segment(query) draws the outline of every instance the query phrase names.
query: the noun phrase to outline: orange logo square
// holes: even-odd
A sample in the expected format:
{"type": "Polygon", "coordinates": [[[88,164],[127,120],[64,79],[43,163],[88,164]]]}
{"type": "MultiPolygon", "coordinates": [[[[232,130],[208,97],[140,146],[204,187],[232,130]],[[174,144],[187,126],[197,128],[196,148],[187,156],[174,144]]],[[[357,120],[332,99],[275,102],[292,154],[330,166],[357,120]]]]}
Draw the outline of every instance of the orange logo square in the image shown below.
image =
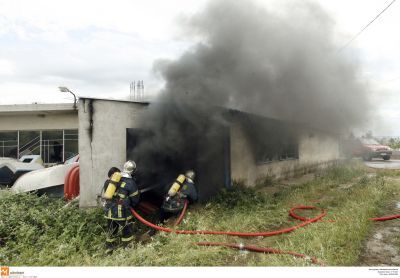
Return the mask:
{"type": "Polygon", "coordinates": [[[1,276],[7,276],[5,277],[9,276],[9,267],[7,266],[2,266],[1,269],[1,276]]]}

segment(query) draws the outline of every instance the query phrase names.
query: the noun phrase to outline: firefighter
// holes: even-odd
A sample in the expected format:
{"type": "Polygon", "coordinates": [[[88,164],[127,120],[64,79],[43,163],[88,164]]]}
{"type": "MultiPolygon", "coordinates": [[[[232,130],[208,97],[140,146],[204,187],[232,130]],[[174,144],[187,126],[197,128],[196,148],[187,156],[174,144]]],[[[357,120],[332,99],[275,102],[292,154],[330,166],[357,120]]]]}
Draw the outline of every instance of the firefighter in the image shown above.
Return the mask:
{"type": "Polygon", "coordinates": [[[106,201],[104,212],[105,212],[105,218],[107,219],[108,227],[106,242],[107,253],[111,253],[118,245],[119,239],[125,247],[132,241],[134,237],[133,233],[132,220],[133,217],[130,211],[130,208],[136,206],[139,201],[139,192],[138,187],[132,176],[136,169],[136,165],[134,161],[127,161],[124,165],[122,172],[118,172],[118,168],[111,168],[109,172],[110,175],[103,197],[106,201]],[[121,229],[121,239],[118,235],[121,229]]]}
{"type": "MultiPolygon", "coordinates": [[[[184,174],[179,175],[175,181],[169,189],[168,192],[164,198],[161,208],[158,213],[159,223],[163,223],[170,217],[179,215],[184,208],[184,204],[186,200],[191,204],[197,201],[198,197],[197,190],[194,183],[195,176],[195,172],[193,170],[189,170],[184,174]]],[[[149,236],[153,236],[156,232],[153,228],[148,231],[149,236]]]]}

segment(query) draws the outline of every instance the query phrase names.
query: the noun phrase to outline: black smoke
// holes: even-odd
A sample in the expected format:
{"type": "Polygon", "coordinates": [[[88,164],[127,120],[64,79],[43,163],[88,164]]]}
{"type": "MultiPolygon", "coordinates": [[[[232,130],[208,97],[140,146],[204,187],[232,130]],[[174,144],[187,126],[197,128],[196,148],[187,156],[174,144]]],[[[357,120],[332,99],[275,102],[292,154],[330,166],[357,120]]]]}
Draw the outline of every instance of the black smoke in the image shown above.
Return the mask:
{"type": "Polygon", "coordinates": [[[366,85],[359,81],[359,66],[350,62],[338,52],[339,46],[334,43],[333,34],[335,22],[320,6],[312,2],[299,1],[295,4],[289,4],[279,12],[273,12],[250,1],[212,1],[200,12],[182,22],[184,33],[198,42],[175,60],[160,60],[155,62],[154,69],[165,81],[165,86],[158,99],[152,103],[142,117],[141,127],[149,135],[139,143],[132,155],[140,161],[139,168],[161,174],[167,163],[179,170],[196,166],[196,160],[206,160],[216,151],[212,148],[199,151],[198,144],[202,141],[212,141],[229,122],[222,108],[231,108],[288,122],[306,124],[313,127],[339,133],[363,123],[369,106],[366,94],[366,85]]]}

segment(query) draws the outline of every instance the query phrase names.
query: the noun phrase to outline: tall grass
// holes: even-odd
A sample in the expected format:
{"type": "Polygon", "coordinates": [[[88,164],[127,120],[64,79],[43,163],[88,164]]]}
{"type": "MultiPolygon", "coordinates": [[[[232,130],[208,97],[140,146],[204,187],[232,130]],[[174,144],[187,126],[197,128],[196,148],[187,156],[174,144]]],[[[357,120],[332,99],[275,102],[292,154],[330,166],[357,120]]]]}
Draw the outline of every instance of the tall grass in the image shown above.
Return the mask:
{"type": "MultiPolygon", "coordinates": [[[[356,265],[365,239],[373,224],[368,218],[377,215],[383,207],[383,200],[397,190],[397,182],[388,182],[384,174],[371,177],[362,165],[355,163],[333,166],[323,171],[312,181],[281,190],[272,196],[254,189],[237,186],[232,190],[225,190],[207,203],[197,205],[190,209],[180,228],[201,230],[268,231],[296,225],[300,222],[288,217],[288,211],[292,206],[300,204],[313,205],[326,209],[328,213],[326,220],[332,220],[336,222],[322,221],[312,224],[288,234],[265,238],[245,238],[203,235],[183,235],[159,233],[147,242],[137,240],[130,249],[117,249],[111,256],[104,253],[105,223],[100,209],[80,210],[75,207],[64,208],[65,203],[61,200],[57,200],[30,194],[15,195],[7,191],[0,191],[0,260],[4,265],[89,266],[101,265],[106,266],[116,265],[133,266],[234,266],[238,265],[255,266],[298,266],[311,265],[310,261],[288,255],[272,255],[258,254],[216,247],[199,247],[194,244],[199,241],[218,241],[250,244],[276,248],[304,253],[318,258],[330,266],[343,266],[356,265]]],[[[311,217],[318,212],[311,211],[302,215],[311,217]]],[[[139,225],[138,235],[147,230],[139,225]]]]}

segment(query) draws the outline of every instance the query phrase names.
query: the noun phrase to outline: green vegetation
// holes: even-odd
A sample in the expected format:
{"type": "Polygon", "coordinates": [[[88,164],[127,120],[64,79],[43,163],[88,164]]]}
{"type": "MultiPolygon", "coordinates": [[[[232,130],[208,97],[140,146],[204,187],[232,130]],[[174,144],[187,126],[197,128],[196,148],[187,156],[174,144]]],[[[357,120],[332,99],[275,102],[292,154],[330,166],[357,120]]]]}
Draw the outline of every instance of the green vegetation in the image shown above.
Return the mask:
{"type": "Polygon", "coordinates": [[[400,149],[400,138],[390,138],[389,142],[389,146],[393,149],[400,149]]]}
{"type": "MultiPolygon", "coordinates": [[[[148,241],[137,241],[128,249],[118,249],[111,255],[107,256],[104,251],[105,221],[102,217],[101,209],[80,210],[75,206],[64,207],[66,202],[30,194],[15,195],[6,190],[0,191],[0,261],[3,265],[54,266],[109,266],[113,265],[134,266],[295,266],[313,265],[309,260],[285,255],[260,254],[217,247],[201,247],[194,244],[200,241],[213,241],[250,244],[302,253],[316,258],[331,266],[345,266],[356,265],[365,239],[374,223],[367,219],[381,214],[388,204],[386,200],[398,192],[398,175],[388,175],[384,172],[377,175],[370,175],[361,163],[354,162],[346,164],[337,165],[320,172],[312,181],[290,187],[282,186],[277,181],[273,186],[281,187],[275,194],[267,195],[262,188],[254,189],[237,186],[232,190],[223,192],[205,204],[197,205],[190,209],[180,228],[191,230],[269,231],[296,225],[300,222],[289,217],[288,212],[291,207],[301,204],[318,206],[327,210],[328,214],[323,220],[332,220],[336,222],[324,221],[314,223],[288,234],[264,238],[245,238],[205,235],[183,235],[159,233],[148,241]]],[[[312,211],[298,213],[310,218],[318,212],[312,211]]],[[[138,224],[138,234],[142,234],[148,229],[138,224]]]]}

